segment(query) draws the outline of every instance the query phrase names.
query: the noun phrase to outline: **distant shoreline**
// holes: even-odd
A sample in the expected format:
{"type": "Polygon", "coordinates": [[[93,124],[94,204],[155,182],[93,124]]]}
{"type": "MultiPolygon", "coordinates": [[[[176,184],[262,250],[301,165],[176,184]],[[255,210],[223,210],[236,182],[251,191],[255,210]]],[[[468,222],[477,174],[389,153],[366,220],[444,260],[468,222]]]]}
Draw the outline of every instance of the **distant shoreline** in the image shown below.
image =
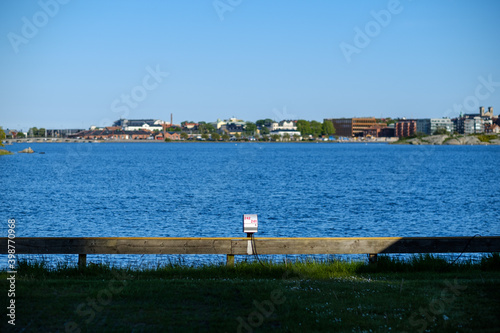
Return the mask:
{"type": "Polygon", "coordinates": [[[316,143],[327,144],[343,144],[348,143],[363,144],[383,144],[406,145],[500,145],[500,134],[477,134],[475,135],[437,135],[416,137],[404,138],[388,138],[384,140],[325,140],[289,141],[234,141],[236,140],[226,141],[196,140],[176,140],[171,141],[149,140],[103,140],[71,139],[34,138],[26,139],[7,139],[3,141],[6,146],[17,144],[60,143],[89,143],[93,144],[100,143],[137,143],[160,144],[176,144],[195,143],[204,144],[209,143],[236,144],[240,143],[259,144],[277,144],[281,143],[298,144],[312,144],[316,143]]]}
{"type": "Polygon", "coordinates": [[[51,143],[90,143],[94,144],[101,143],[144,143],[171,144],[176,143],[180,144],[191,143],[198,143],[202,144],[213,143],[221,144],[234,143],[267,144],[288,143],[297,144],[313,144],[317,143],[326,144],[333,144],[337,143],[341,144],[348,143],[370,143],[387,144],[395,142],[393,141],[359,141],[355,140],[343,141],[213,141],[205,140],[207,141],[193,140],[166,141],[150,140],[99,140],[95,141],[91,140],[58,140],[54,141],[50,140],[37,140],[33,141],[20,141],[6,143],[6,146],[16,144],[23,144],[30,143],[28,144],[51,143]]]}

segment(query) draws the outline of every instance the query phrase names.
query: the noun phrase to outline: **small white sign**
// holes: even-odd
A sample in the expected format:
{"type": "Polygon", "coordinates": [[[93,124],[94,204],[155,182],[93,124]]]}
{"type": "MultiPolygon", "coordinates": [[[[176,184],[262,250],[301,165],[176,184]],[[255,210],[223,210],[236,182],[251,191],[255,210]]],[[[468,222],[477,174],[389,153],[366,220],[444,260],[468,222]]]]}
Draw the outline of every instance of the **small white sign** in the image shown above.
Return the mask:
{"type": "Polygon", "coordinates": [[[247,214],[243,215],[243,232],[246,233],[256,233],[258,229],[258,219],[257,214],[247,214]]]}

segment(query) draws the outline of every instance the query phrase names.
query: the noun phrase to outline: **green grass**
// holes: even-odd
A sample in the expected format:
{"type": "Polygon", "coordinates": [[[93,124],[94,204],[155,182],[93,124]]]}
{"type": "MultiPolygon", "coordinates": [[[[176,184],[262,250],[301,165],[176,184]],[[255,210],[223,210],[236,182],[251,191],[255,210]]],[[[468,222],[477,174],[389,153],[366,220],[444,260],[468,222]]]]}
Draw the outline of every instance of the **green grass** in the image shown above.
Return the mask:
{"type": "Polygon", "coordinates": [[[494,134],[489,134],[491,135],[485,134],[476,134],[478,135],[474,135],[482,142],[484,142],[488,143],[492,140],[497,139],[500,137],[494,134]]]}
{"type": "Polygon", "coordinates": [[[418,133],[415,134],[407,137],[401,137],[398,139],[399,140],[392,143],[393,144],[408,144],[408,142],[409,140],[417,138],[417,139],[421,139],[425,137],[426,137],[430,136],[423,133],[418,132],[418,133]]]}
{"type": "MultiPolygon", "coordinates": [[[[417,332],[421,331],[442,332],[498,332],[500,321],[497,316],[500,311],[500,255],[492,254],[476,263],[468,261],[453,263],[431,256],[417,256],[405,261],[381,256],[376,264],[339,261],[300,261],[292,263],[240,262],[233,268],[222,265],[209,265],[194,267],[173,263],[143,269],[131,268],[114,268],[107,265],[93,265],[81,270],[64,263],[53,269],[43,262],[20,262],[16,279],[16,329],[25,332],[73,332],[72,328],[79,328],[83,332],[269,332],[273,331],[284,332],[417,332]]],[[[2,290],[7,291],[7,273],[3,271],[0,275],[2,290]]],[[[0,332],[8,332],[10,328],[4,315],[0,324],[0,332]]]]}
{"type": "Polygon", "coordinates": [[[0,149],[0,156],[3,155],[9,155],[13,154],[13,153],[9,151],[4,149],[0,149]]]}

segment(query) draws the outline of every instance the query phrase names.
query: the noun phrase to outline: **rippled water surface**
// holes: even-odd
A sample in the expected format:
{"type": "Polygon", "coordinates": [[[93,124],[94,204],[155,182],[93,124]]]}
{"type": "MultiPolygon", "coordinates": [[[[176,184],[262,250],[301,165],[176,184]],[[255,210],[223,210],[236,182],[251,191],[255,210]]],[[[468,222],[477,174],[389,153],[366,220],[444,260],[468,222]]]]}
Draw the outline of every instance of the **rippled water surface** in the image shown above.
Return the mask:
{"type": "MultiPolygon", "coordinates": [[[[437,236],[500,235],[500,189],[498,177],[500,146],[403,146],[380,144],[240,143],[95,143],[64,144],[29,144],[34,150],[46,154],[18,154],[0,157],[2,194],[0,200],[4,234],[7,219],[13,217],[17,220],[17,236],[124,236],[179,237],[242,236],[242,214],[255,213],[259,215],[259,231],[256,236],[265,237],[437,236]]],[[[29,146],[18,144],[6,148],[15,152],[29,146]]]]}

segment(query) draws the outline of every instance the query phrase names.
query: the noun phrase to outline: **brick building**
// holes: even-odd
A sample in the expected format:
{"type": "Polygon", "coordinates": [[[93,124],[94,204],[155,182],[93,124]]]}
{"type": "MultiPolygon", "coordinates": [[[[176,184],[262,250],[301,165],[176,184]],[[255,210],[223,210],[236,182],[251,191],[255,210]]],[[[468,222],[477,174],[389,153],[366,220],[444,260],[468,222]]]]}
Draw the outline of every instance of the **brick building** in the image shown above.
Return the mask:
{"type": "Polygon", "coordinates": [[[346,118],[334,119],[336,118],[325,119],[323,120],[332,122],[333,126],[334,126],[336,131],[335,133],[337,136],[346,137],[363,136],[363,131],[371,127],[376,124],[376,119],[373,117],[368,117],[366,118],[346,118]]]}
{"type": "Polygon", "coordinates": [[[395,125],[395,136],[398,137],[408,137],[413,135],[417,133],[417,121],[415,120],[400,120],[402,121],[398,121],[395,125]]]}

